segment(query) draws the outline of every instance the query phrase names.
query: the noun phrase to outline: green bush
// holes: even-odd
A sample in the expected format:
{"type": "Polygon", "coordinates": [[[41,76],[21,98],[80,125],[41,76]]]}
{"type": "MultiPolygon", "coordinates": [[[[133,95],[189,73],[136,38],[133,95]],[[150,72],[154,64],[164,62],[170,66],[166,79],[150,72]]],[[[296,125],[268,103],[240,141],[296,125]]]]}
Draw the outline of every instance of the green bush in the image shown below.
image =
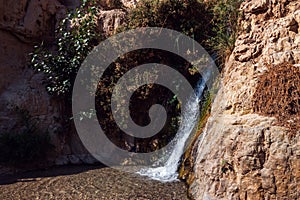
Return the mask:
{"type": "Polygon", "coordinates": [[[128,16],[126,25],[119,30],[138,28],[136,27],[162,27],[171,29],[176,30],[189,36],[193,38],[197,41],[201,43],[205,38],[208,34],[210,24],[209,22],[211,17],[209,13],[206,12],[205,4],[199,1],[195,0],[177,1],[179,0],[143,0],[138,3],[136,8],[130,11],[128,16]]]}
{"type": "MultiPolygon", "coordinates": [[[[238,31],[238,19],[240,15],[239,9],[240,3],[244,0],[216,0],[205,2],[202,0],[187,0],[183,1],[173,0],[143,0],[138,3],[136,8],[132,9],[128,14],[125,25],[118,29],[122,31],[139,27],[163,27],[179,31],[193,38],[201,44],[204,48],[217,55],[218,65],[224,64],[226,58],[231,52],[234,46],[238,31]]],[[[32,54],[31,66],[38,71],[43,72],[46,76],[46,84],[47,89],[51,94],[60,95],[70,95],[77,71],[89,52],[103,39],[99,33],[96,24],[95,16],[99,7],[98,2],[91,0],[90,1],[84,0],[81,8],[77,9],[75,13],[70,13],[61,23],[56,32],[55,50],[49,51],[49,45],[43,44],[37,46],[32,54]]]]}
{"type": "Polygon", "coordinates": [[[173,0],[145,0],[139,2],[136,8],[129,12],[126,25],[119,30],[121,31],[138,27],[161,27],[173,29],[183,33],[193,38],[198,42],[212,54],[216,55],[217,64],[220,65],[220,70],[226,59],[229,56],[233,49],[239,30],[238,20],[241,15],[239,8],[243,0],[214,0],[205,2],[202,0],[187,0],[183,1],[173,0]]]}
{"type": "Polygon", "coordinates": [[[225,63],[226,59],[231,53],[234,47],[236,39],[238,35],[239,29],[238,19],[241,17],[241,13],[239,10],[240,5],[244,0],[212,0],[214,1],[209,1],[207,6],[208,12],[212,13],[213,17],[211,23],[211,30],[207,41],[207,45],[211,51],[217,54],[217,58],[218,64],[222,66],[225,63]]]}
{"type": "Polygon", "coordinates": [[[46,131],[41,131],[38,127],[38,121],[31,116],[28,111],[20,108],[16,107],[16,111],[17,111],[20,117],[19,121],[22,122],[23,127],[21,127],[19,132],[7,132],[0,134],[0,163],[5,164],[11,165],[15,165],[37,161],[45,159],[47,152],[51,150],[52,146],[50,142],[50,137],[46,131]]]}
{"type": "Polygon", "coordinates": [[[34,52],[30,55],[32,56],[31,65],[39,72],[43,72],[46,76],[47,91],[55,95],[70,95],[74,81],[79,67],[93,47],[98,44],[101,38],[97,31],[95,16],[97,12],[97,8],[94,1],[85,1],[81,8],[77,9],[74,13],[70,13],[65,19],[64,18],[56,31],[56,40],[55,45],[56,47],[54,51],[48,51],[47,45],[43,44],[36,46],[34,52]]]}
{"type": "MultiPolygon", "coordinates": [[[[141,0],[134,9],[130,10],[124,26],[120,27],[118,31],[122,31],[139,27],[163,27],[179,31],[193,38],[197,41],[212,54],[217,54],[218,65],[222,66],[226,58],[232,51],[238,31],[238,20],[240,13],[238,9],[242,0],[214,0],[210,1],[196,0],[141,0]]],[[[31,65],[38,71],[42,72],[46,75],[47,85],[47,90],[54,95],[65,95],[69,98],[77,72],[81,64],[91,50],[95,46],[103,39],[99,33],[96,24],[95,17],[99,5],[93,1],[84,1],[83,6],[74,13],[67,16],[61,23],[56,33],[56,49],[50,52],[45,44],[36,47],[32,56],[31,65]]],[[[141,52],[132,52],[122,56],[106,70],[102,79],[98,85],[96,96],[96,106],[98,114],[102,112],[107,114],[106,121],[102,122],[107,125],[107,129],[110,134],[115,133],[116,137],[120,134],[113,125],[113,121],[110,111],[110,102],[111,92],[116,81],[133,66],[141,64],[146,61],[151,62],[157,62],[173,66],[190,80],[191,76],[198,77],[192,73],[192,66],[183,64],[179,62],[175,59],[171,59],[166,52],[153,52],[153,50],[141,52]]],[[[145,99],[146,95],[151,93],[149,87],[143,87],[138,92],[138,99],[145,99]]],[[[204,106],[204,110],[209,110],[211,99],[207,98],[204,106]]],[[[89,115],[92,113],[86,112],[85,114],[89,115]]],[[[138,107],[133,110],[140,110],[138,107]]],[[[140,119],[140,115],[136,117],[140,119]]]]}

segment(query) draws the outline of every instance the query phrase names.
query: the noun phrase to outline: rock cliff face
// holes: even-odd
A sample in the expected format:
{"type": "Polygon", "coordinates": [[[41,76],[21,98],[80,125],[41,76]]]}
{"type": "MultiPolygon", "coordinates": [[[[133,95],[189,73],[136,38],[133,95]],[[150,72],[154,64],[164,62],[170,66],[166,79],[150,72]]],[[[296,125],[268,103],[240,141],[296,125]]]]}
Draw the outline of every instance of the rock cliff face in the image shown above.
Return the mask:
{"type": "Polygon", "coordinates": [[[241,6],[243,17],[241,22],[242,30],[236,42],[235,49],[226,64],[221,80],[220,89],[212,107],[212,112],[203,133],[203,139],[199,139],[195,169],[195,180],[191,187],[191,193],[195,199],[254,199],[300,199],[300,126],[300,86],[299,82],[300,72],[300,0],[246,0],[241,6]],[[275,107],[281,109],[280,113],[273,110],[275,107]]]}
{"type": "MultiPolygon", "coordinates": [[[[30,58],[28,54],[33,51],[33,46],[43,41],[51,46],[54,40],[55,33],[55,29],[60,21],[65,17],[67,10],[72,10],[80,6],[80,0],[21,0],[17,1],[7,0],[0,0],[0,84],[0,133],[16,129],[20,129],[20,122],[18,118],[18,114],[14,108],[17,106],[27,111],[35,118],[39,119],[41,128],[50,132],[51,140],[55,147],[55,155],[50,159],[50,163],[62,164],[75,163],[91,163],[96,161],[86,152],[75,132],[71,133],[66,133],[62,119],[64,115],[65,108],[61,102],[55,99],[48,94],[43,84],[44,80],[43,74],[38,74],[28,67],[28,62],[30,58]]],[[[108,36],[115,32],[117,26],[123,23],[126,12],[126,7],[134,7],[136,2],[131,0],[113,1],[99,0],[100,11],[97,16],[99,29],[102,30],[102,35],[108,36]]]]}
{"type": "Polygon", "coordinates": [[[50,97],[42,84],[44,77],[40,74],[35,74],[27,65],[29,58],[28,54],[33,50],[34,44],[43,40],[49,42],[53,41],[55,25],[64,17],[66,10],[66,6],[55,0],[28,0],[12,1],[1,0],[0,3],[0,68],[0,133],[7,132],[20,129],[20,120],[17,112],[15,108],[17,106],[22,109],[26,110],[35,118],[39,118],[41,129],[49,131],[55,141],[56,133],[61,126],[57,120],[62,110],[61,104],[50,97]]]}

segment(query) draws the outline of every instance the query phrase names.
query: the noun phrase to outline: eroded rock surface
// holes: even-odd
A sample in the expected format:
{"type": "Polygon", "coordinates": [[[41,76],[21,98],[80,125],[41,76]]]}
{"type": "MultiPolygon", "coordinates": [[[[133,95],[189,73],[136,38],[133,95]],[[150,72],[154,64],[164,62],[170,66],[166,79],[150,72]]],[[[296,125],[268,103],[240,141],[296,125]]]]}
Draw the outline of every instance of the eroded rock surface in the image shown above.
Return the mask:
{"type": "Polygon", "coordinates": [[[29,0],[9,1],[1,0],[0,3],[0,68],[0,133],[20,130],[20,123],[21,124],[18,111],[16,111],[16,107],[26,110],[35,118],[39,119],[39,127],[44,131],[48,130],[51,136],[56,137],[61,125],[58,121],[62,108],[61,104],[48,95],[43,84],[44,80],[43,75],[34,73],[27,65],[29,58],[28,54],[32,52],[34,44],[43,41],[49,42],[53,41],[54,33],[55,28],[60,20],[65,16],[66,10],[66,6],[55,0],[29,0]]]}
{"type": "MultiPolygon", "coordinates": [[[[257,91],[263,87],[257,83],[272,69],[266,66],[271,65],[275,67],[284,65],[299,68],[300,59],[299,48],[300,43],[299,24],[300,2],[296,0],[292,1],[264,0],[246,0],[241,7],[244,13],[244,18],[241,23],[243,30],[236,42],[236,46],[225,67],[220,88],[212,108],[212,114],[203,133],[204,139],[198,142],[195,172],[196,178],[190,189],[194,197],[199,200],[232,199],[300,199],[300,130],[293,131],[282,124],[276,114],[265,112],[257,112],[254,98],[257,91]]],[[[299,111],[292,114],[293,119],[285,119],[291,123],[299,124],[299,111]]],[[[296,92],[295,101],[300,102],[300,94],[296,92]]],[[[265,89],[276,91],[277,87],[273,86],[265,89]]],[[[299,91],[299,85],[295,85],[295,90],[299,91]]],[[[289,91],[290,88],[277,88],[289,91]]],[[[293,68],[294,73],[299,72],[293,68]]],[[[271,110],[269,106],[265,108],[271,110]]],[[[287,114],[287,118],[292,116],[287,114]]],[[[272,94],[266,92],[263,94],[272,94]]]]}
{"type": "MultiPolygon", "coordinates": [[[[19,130],[21,122],[15,108],[18,107],[28,111],[35,118],[39,119],[39,125],[42,130],[50,132],[51,141],[55,147],[55,155],[51,155],[50,162],[60,165],[66,164],[93,163],[96,161],[88,153],[81,143],[77,135],[75,130],[69,130],[66,126],[65,120],[66,107],[63,102],[53,98],[47,92],[44,84],[45,80],[43,74],[37,74],[27,65],[30,58],[29,53],[33,51],[33,46],[38,44],[43,41],[51,48],[51,44],[53,44],[55,33],[55,29],[61,20],[66,16],[67,10],[71,11],[80,6],[80,0],[20,0],[16,1],[8,0],[0,0],[0,86],[0,133],[7,132],[14,130],[19,130]]],[[[97,16],[99,31],[105,38],[116,32],[117,27],[123,23],[127,9],[135,6],[136,1],[128,0],[117,0],[113,1],[99,0],[99,12],[97,16]]]]}

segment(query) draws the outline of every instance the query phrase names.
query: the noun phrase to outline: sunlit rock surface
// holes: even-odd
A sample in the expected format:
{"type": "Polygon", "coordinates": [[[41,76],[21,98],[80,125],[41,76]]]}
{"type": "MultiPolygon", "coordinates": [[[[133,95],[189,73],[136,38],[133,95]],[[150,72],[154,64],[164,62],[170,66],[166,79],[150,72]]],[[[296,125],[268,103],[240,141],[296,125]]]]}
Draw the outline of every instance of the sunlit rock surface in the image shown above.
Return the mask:
{"type": "MultiPolygon", "coordinates": [[[[278,89],[278,96],[281,90],[291,90],[297,93],[294,106],[296,113],[288,113],[288,108],[281,114],[269,112],[272,106],[266,107],[264,112],[256,112],[255,95],[262,87],[258,84],[269,71],[268,65],[284,67],[294,66],[295,73],[300,75],[299,65],[300,61],[300,53],[299,49],[300,41],[300,2],[296,0],[292,1],[266,0],[262,1],[254,0],[246,0],[241,7],[244,13],[244,17],[241,22],[242,32],[236,42],[236,47],[226,64],[221,82],[221,86],[212,108],[212,113],[204,131],[204,140],[199,142],[197,149],[197,154],[195,172],[195,180],[190,189],[195,199],[215,200],[224,199],[300,199],[300,128],[292,129],[280,122],[279,116],[286,116],[286,121],[294,127],[300,123],[299,119],[299,89],[300,85],[296,81],[293,88],[286,88],[284,83],[278,89]]],[[[269,92],[270,96],[263,99],[274,99],[275,92],[269,92]]],[[[286,80],[292,82],[297,80],[290,80],[286,73],[279,77],[286,76],[286,80]]],[[[276,91],[277,85],[265,89],[276,91]]],[[[273,102],[278,104],[283,102],[273,102]]],[[[286,97],[282,96],[283,101],[286,97]]]]}

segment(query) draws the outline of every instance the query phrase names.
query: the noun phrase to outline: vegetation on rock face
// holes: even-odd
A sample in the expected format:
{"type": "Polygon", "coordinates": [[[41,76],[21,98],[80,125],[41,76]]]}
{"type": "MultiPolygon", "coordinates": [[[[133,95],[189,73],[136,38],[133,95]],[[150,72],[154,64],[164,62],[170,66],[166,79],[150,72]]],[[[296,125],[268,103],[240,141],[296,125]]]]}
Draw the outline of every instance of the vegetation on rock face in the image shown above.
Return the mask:
{"type": "Polygon", "coordinates": [[[211,31],[208,39],[207,40],[207,45],[212,52],[216,52],[218,56],[217,60],[219,65],[221,69],[225,62],[227,57],[230,55],[233,50],[235,43],[239,30],[239,25],[238,21],[242,14],[239,9],[240,5],[245,0],[214,0],[208,2],[208,9],[213,15],[211,23],[211,31]]]}
{"type": "MultiPolygon", "coordinates": [[[[238,22],[239,13],[238,8],[242,0],[235,1],[233,0],[216,0],[208,2],[204,2],[199,0],[188,0],[184,1],[172,0],[143,0],[138,3],[136,8],[129,11],[127,22],[119,29],[120,31],[140,27],[162,27],[176,30],[185,34],[193,38],[201,44],[208,50],[213,53],[218,53],[220,64],[222,63],[232,50],[238,30],[238,22]]],[[[82,7],[71,13],[62,21],[56,31],[56,37],[55,48],[50,51],[49,44],[42,44],[36,47],[32,55],[31,65],[38,71],[43,72],[46,76],[46,81],[47,89],[51,94],[60,95],[70,95],[73,83],[77,72],[81,64],[93,47],[95,46],[103,39],[99,33],[95,17],[100,4],[93,0],[91,1],[83,1],[82,7]]]]}
{"type": "Polygon", "coordinates": [[[143,0],[138,3],[136,8],[130,11],[127,20],[125,27],[127,29],[132,29],[138,27],[162,27],[171,29],[176,30],[189,36],[193,38],[197,41],[201,43],[204,41],[210,29],[210,23],[211,13],[206,12],[206,5],[200,1],[194,0],[179,1],[177,0],[143,0]]]}
{"type": "Polygon", "coordinates": [[[97,33],[97,29],[95,17],[97,9],[92,0],[89,4],[84,4],[81,8],[77,9],[74,13],[70,13],[65,19],[63,19],[56,31],[56,35],[55,50],[50,51],[48,46],[42,43],[40,46],[36,46],[32,57],[31,64],[36,71],[43,72],[46,76],[46,87],[48,92],[55,95],[70,95],[77,72],[80,66],[92,48],[100,42],[101,36],[97,33]]]}
{"type": "Polygon", "coordinates": [[[218,64],[222,66],[234,47],[235,41],[239,31],[239,27],[238,20],[241,15],[239,8],[243,0],[215,0],[211,1],[193,0],[177,1],[179,0],[143,0],[138,3],[137,7],[129,12],[126,25],[120,30],[131,29],[138,27],[163,27],[179,31],[193,38],[197,41],[212,54],[217,54],[217,58],[218,64]]]}
{"type": "MultiPolygon", "coordinates": [[[[219,63],[224,62],[226,56],[232,48],[235,40],[237,29],[238,7],[241,1],[225,0],[216,0],[209,2],[198,0],[140,0],[136,7],[129,11],[125,25],[118,29],[122,31],[139,27],[163,27],[179,31],[193,38],[211,53],[217,53],[219,56],[219,63]]],[[[71,93],[76,74],[81,64],[91,50],[103,39],[100,34],[95,17],[100,4],[95,1],[84,1],[83,6],[74,13],[68,15],[61,23],[57,30],[55,48],[50,51],[48,50],[49,46],[43,44],[37,47],[32,55],[31,65],[38,71],[43,72],[46,77],[47,90],[52,94],[69,98],[71,93]]],[[[111,138],[121,138],[119,130],[113,120],[110,108],[110,99],[113,87],[120,77],[134,66],[145,63],[154,62],[168,65],[175,68],[187,77],[193,85],[201,78],[199,74],[192,74],[190,70],[192,66],[183,62],[178,58],[171,56],[166,52],[155,52],[152,50],[147,50],[142,52],[131,52],[121,57],[107,69],[98,85],[96,100],[97,114],[101,125],[111,134],[116,136],[111,138]]],[[[178,101],[170,101],[175,95],[171,93],[152,85],[140,87],[135,95],[136,99],[131,100],[131,105],[140,105],[131,107],[131,109],[138,112],[130,114],[134,121],[141,125],[147,124],[149,120],[148,111],[146,108],[155,103],[151,95],[164,94],[164,100],[159,100],[164,106],[174,110],[170,115],[169,121],[171,125],[163,130],[169,138],[178,126],[175,119],[174,113],[178,112],[178,101]],[[141,104],[141,100],[149,102],[141,104]],[[140,111],[143,111],[142,116],[140,111]]],[[[159,138],[151,138],[146,144],[151,144],[159,138]]],[[[125,144],[118,144],[126,149],[125,144]]],[[[157,148],[150,145],[150,148],[157,148]]],[[[168,138],[163,140],[167,142],[168,138]]]]}
{"type": "MultiPolygon", "coordinates": [[[[193,38],[198,41],[204,41],[206,37],[205,31],[209,29],[209,17],[205,12],[205,5],[195,0],[182,1],[172,0],[147,0],[140,1],[134,9],[130,10],[126,22],[118,31],[122,31],[139,27],[161,27],[176,30],[185,34],[193,38]]],[[[150,149],[154,150],[162,147],[172,139],[177,131],[178,125],[178,112],[180,107],[177,100],[174,101],[174,94],[164,88],[153,85],[148,85],[140,88],[136,91],[136,95],[131,99],[131,110],[134,110],[131,114],[132,119],[140,125],[148,125],[149,121],[148,111],[151,105],[155,103],[159,103],[167,109],[168,116],[167,125],[160,133],[153,137],[141,140],[135,138],[135,143],[140,147],[135,150],[138,152],[146,152],[150,149]],[[157,146],[154,141],[161,141],[157,146]],[[143,150],[141,147],[147,147],[143,150]]],[[[167,65],[174,68],[182,73],[193,85],[199,80],[200,74],[192,75],[189,70],[192,66],[181,58],[169,52],[148,49],[148,50],[132,52],[125,55],[114,64],[123,68],[117,73],[110,70],[107,74],[114,79],[109,83],[102,82],[99,86],[98,96],[111,96],[109,91],[105,90],[100,86],[116,83],[120,76],[133,67],[146,63],[158,63],[167,65]],[[112,75],[114,73],[117,75],[112,75]]],[[[95,102],[99,105],[108,105],[109,99],[100,98],[95,102]]],[[[109,129],[119,130],[115,123],[103,123],[101,127],[114,126],[109,129]]],[[[109,112],[106,119],[110,119],[111,112],[109,107],[98,106],[100,110],[98,113],[103,113],[103,109],[107,108],[109,112]]],[[[121,135],[116,132],[112,134],[121,135]]]]}
{"type": "MultiPolygon", "coordinates": [[[[111,141],[121,148],[138,152],[146,152],[153,151],[162,147],[172,139],[177,131],[178,125],[177,117],[180,110],[179,104],[173,93],[166,88],[155,84],[150,84],[139,87],[134,93],[130,99],[130,103],[129,108],[130,112],[130,116],[122,116],[122,119],[131,117],[134,122],[140,126],[144,126],[150,123],[149,112],[150,107],[156,103],[163,105],[167,112],[167,120],[166,125],[157,135],[145,139],[135,138],[124,134],[117,125],[113,119],[112,111],[110,105],[112,92],[113,90],[118,91],[117,82],[126,72],[137,66],[147,63],[159,63],[169,65],[175,67],[182,68],[187,65],[183,58],[175,58],[172,63],[168,58],[173,56],[172,53],[160,50],[146,49],[144,50],[139,50],[128,53],[116,60],[106,71],[99,82],[96,97],[96,103],[97,115],[102,128],[108,133],[110,134],[111,141]]],[[[151,73],[146,73],[139,77],[133,77],[127,80],[125,85],[136,85],[139,81],[141,77],[148,78],[151,80],[155,80],[156,76],[155,72],[151,73]]],[[[125,112],[123,107],[118,107],[117,109],[121,115],[125,112]]]]}
{"type": "Polygon", "coordinates": [[[44,160],[46,155],[52,147],[48,133],[39,129],[38,124],[38,120],[32,117],[27,110],[22,109],[16,106],[15,110],[19,115],[19,120],[23,127],[21,127],[20,131],[16,132],[6,132],[0,134],[0,163],[11,165],[16,165],[30,163],[38,161],[44,160]]]}
{"type": "Polygon", "coordinates": [[[277,118],[280,125],[290,128],[291,132],[293,133],[297,132],[300,128],[300,68],[288,63],[284,63],[279,65],[267,65],[269,71],[261,76],[253,98],[253,103],[254,111],[267,116],[273,116],[277,118]]]}
{"type": "Polygon", "coordinates": [[[193,138],[191,139],[189,147],[184,154],[182,160],[179,171],[179,178],[186,181],[186,182],[189,186],[194,180],[194,163],[195,155],[197,151],[197,149],[196,149],[199,136],[202,134],[204,128],[209,116],[210,116],[211,106],[212,101],[214,97],[212,92],[208,91],[205,91],[201,102],[201,106],[200,108],[201,110],[198,124],[197,131],[193,138]]]}
{"type": "MultiPolygon", "coordinates": [[[[217,55],[215,59],[217,65],[219,65],[219,69],[222,70],[226,60],[233,50],[237,36],[239,31],[239,27],[238,20],[241,15],[239,8],[243,0],[215,0],[206,2],[206,12],[211,16],[210,20],[210,29],[206,38],[203,45],[208,51],[214,55],[217,55]]],[[[198,129],[196,134],[192,140],[190,145],[188,149],[183,156],[183,159],[181,164],[179,173],[179,177],[184,180],[190,185],[194,180],[194,164],[195,154],[197,150],[194,148],[198,138],[201,134],[209,116],[210,112],[211,104],[213,100],[215,95],[213,91],[207,92],[207,90],[201,102],[201,111],[198,125],[198,129]]]]}

